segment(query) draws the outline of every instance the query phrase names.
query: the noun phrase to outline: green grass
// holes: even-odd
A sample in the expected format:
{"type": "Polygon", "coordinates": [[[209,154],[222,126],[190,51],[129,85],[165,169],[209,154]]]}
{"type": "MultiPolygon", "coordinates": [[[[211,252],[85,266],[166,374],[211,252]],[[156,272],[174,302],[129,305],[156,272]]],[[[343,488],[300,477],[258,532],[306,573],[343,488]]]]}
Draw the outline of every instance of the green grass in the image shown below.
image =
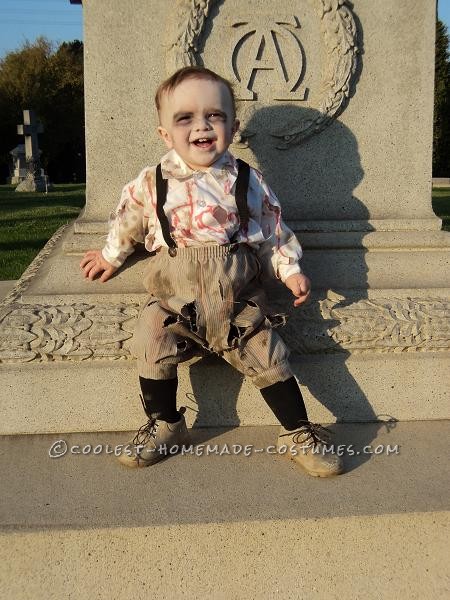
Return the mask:
{"type": "MultiPolygon", "coordinates": [[[[71,221],[77,217],[85,202],[85,184],[61,184],[55,186],[54,190],[46,195],[42,193],[15,193],[13,186],[0,186],[0,280],[17,279],[22,273],[57,229],[62,225],[71,221]]],[[[434,188],[432,196],[433,211],[443,220],[443,229],[450,231],[450,188],[434,188]]]]}
{"type": "Polygon", "coordinates": [[[45,195],[44,193],[15,193],[14,186],[0,185],[0,280],[17,279],[23,272],[53,234],[60,226],[69,222],[76,218],[85,203],[85,184],[62,184],[54,186],[54,190],[45,195]]]}
{"type": "Polygon", "coordinates": [[[445,188],[434,188],[432,194],[432,203],[433,209],[436,215],[442,219],[442,229],[450,232],[450,187],[445,188]]]}

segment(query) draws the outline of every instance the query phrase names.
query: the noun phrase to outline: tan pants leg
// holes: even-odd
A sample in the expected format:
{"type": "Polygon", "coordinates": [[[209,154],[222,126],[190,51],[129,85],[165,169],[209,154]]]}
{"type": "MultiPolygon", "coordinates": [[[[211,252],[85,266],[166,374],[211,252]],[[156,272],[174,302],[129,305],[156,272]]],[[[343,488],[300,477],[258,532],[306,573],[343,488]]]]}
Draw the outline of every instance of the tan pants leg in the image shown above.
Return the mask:
{"type": "Polygon", "coordinates": [[[181,362],[188,360],[198,354],[198,349],[192,340],[181,337],[163,325],[165,320],[171,313],[161,308],[157,302],[153,301],[143,308],[137,322],[132,343],[132,352],[137,359],[138,373],[143,378],[160,380],[176,378],[177,372],[177,365],[181,362]]]}
{"type": "Polygon", "coordinates": [[[240,348],[226,351],[222,354],[223,358],[239,371],[250,378],[253,384],[258,388],[263,388],[271,385],[275,383],[289,379],[293,374],[288,361],[289,355],[289,351],[280,336],[273,330],[267,327],[263,327],[247,339],[240,348]]]}

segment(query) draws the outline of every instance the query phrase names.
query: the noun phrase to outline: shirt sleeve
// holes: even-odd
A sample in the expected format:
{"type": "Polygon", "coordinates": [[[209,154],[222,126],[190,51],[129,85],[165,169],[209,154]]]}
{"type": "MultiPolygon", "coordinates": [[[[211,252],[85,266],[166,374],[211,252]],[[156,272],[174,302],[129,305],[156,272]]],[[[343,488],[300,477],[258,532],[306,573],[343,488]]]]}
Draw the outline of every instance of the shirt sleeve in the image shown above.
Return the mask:
{"type": "Polygon", "coordinates": [[[123,264],[128,256],[134,252],[136,243],[143,243],[145,240],[145,227],[148,220],[148,215],[145,210],[146,200],[145,186],[147,182],[145,169],[138,177],[125,185],[122,191],[121,198],[116,210],[110,214],[109,223],[109,231],[102,252],[103,257],[114,266],[119,267],[123,264]]]}
{"type": "Polygon", "coordinates": [[[299,263],[303,253],[301,246],[296,236],[284,222],[281,215],[281,205],[275,194],[265,181],[259,171],[252,169],[253,179],[252,186],[256,187],[256,193],[260,207],[260,224],[264,239],[258,250],[258,255],[264,272],[273,277],[279,279],[284,283],[288,276],[302,272],[299,263]]]}

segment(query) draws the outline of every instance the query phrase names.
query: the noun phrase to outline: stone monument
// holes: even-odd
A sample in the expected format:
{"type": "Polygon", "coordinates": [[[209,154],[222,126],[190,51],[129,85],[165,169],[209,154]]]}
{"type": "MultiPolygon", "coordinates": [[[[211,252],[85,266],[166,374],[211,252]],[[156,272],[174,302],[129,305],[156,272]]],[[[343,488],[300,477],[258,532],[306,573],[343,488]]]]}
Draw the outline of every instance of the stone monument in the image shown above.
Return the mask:
{"type": "MultiPolygon", "coordinates": [[[[12,160],[12,168],[10,167],[11,175],[7,182],[12,185],[16,185],[23,181],[27,176],[28,172],[26,160],[25,148],[25,144],[18,144],[10,153],[12,160]]],[[[40,173],[42,178],[46,177],[44,171],[41,167],[40,173]]]]}
{"type": "Polygon", "coordinates": [[[7,182],[8,184],[16,185],[26,178],[27,172],[25,157],[25,144],[18,144],[10,153],[12,160],[12,169],[10,165],[10,171],[11,175],[7,182]]]}
{"type": "MultiPolygon", "coordinates": [[[[2,433],[132,429],[142,421],[135,366],[128,349],[140,303],[145,297],[142,281],[146,252],[136,252],[114,278],[104,284],[84,281],[78,265],[85,250],[102,246],[109,214],[117,204],[122,186],[148,164],[156,164],[165,151],[155,134],[157,119],[152,100],[159,82],[180,65],[204,64],[235,82],[242,130],[230,150],[262,170],[284,207],[284,216],[304,247],[303,270],[313,279],[313,300],[305,309],[291,309],[292,299],[282,285],[269,289],[273,302],[291,314],[286,327],[281,332],[293,350],[292,363],[305,394],[311,421],[328,422],[336,420],[433,419],[448,418],[450,327],[449,317],[450,239],[431,209],[431,177],[435,3],[422,0],[353,0],[287,0],[282,3],[260,0],[239,3],[232,0],[185,0],[174,3],[140,0],[84,1],[87,170],[87,205],[77,221],[56,233],[3,303],[0,315],[2,375],[2,433]]],[[[254,425],[275,423],[256,389],[216,357],[180,368],[180,404],[187,404],[191,424],[254,425]]]]}
{"type": "Polygon", "coordinates": [[[20,182],[14,191],[21,192],[41,192],[46,190],[45,177],[40,165],[40,151],[38,145],[38,134],[43,133],[44,129],[42,124],[37,122],[36,116],[33,110],[25,109],[23,112],[24,123],[17,126],[17,131],[19,135],[23,135],[25,139],[25,176],[20,182]]]}

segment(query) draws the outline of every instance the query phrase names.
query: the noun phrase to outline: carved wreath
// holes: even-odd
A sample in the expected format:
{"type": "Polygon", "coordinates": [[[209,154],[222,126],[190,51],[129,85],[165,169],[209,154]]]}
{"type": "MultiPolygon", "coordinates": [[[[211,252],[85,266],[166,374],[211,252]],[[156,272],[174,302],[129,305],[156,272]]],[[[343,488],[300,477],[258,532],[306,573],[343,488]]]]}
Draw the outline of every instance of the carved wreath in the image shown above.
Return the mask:
{"type": "MultiPolygon", "coordinates": [[[[328,57],[327,69],[322,82],[323,94],[318,108],[319,114],[316,118],[308,121],[302,121],[288,131],[280,130],[271,135],[277,139],[277,149],[287,149],[294,145],[298,145],[312,135],[321,131],[344,110],[351,92],[357,65],[358,48],[357,43],[357,30],[354,17],[347,0],[314,0],[317,4],[317,11],[321,21],[321,28],[328,57]]],[[[177,30],[168,48],[167,59],[168,72],[172,72],[182,67],[199,64],[199,52],[198,48],[207,17],[214,0],[179,0],[177,9],[179,16],[177,30]]],[[[239,145],[246,147],[245,143],[239,145]]]]}

